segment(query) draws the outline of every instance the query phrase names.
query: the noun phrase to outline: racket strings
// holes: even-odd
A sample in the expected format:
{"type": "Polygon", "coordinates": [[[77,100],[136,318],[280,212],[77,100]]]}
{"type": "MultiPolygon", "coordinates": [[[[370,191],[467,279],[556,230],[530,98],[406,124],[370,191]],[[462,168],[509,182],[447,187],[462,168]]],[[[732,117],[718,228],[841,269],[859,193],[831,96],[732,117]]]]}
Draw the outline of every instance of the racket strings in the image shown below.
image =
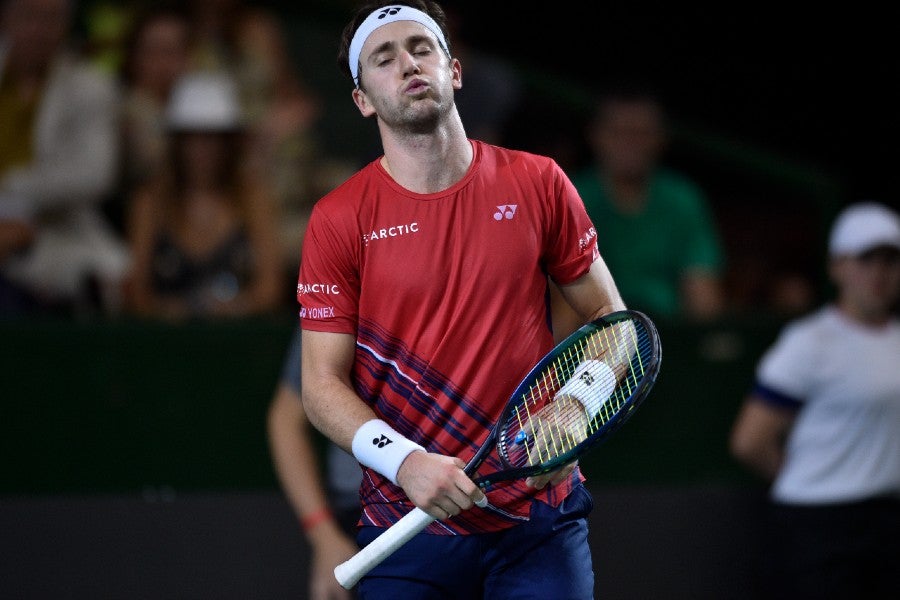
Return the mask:
{"type": "Polygon", "coordinates": [[[620,417],[643,378],[646,360],[651,350],[649,335],[638,322],[622,321],[593,331],[565,350],[543,369],[536,381],[522,397],[512,413],[505,431],[506,441],[503,445],[506,461],[515,466],[563,464],[579,445],[606,428],[608,424],[620,417]]]}

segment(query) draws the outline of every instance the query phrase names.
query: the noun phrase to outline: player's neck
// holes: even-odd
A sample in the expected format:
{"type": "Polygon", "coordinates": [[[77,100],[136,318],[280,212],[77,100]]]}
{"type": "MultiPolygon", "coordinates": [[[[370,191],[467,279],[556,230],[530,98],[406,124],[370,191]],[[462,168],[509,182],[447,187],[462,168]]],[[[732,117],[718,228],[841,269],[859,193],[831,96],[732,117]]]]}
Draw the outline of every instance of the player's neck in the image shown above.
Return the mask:
{"type": "Polygon", "coordinates": [[[391,130],[382,132],[382,141],[384,148],[384,156],[380,163],[397,183],[412,192],[424,194],[439,192],[452,186],[464,177],[470,167],[474,153],[471,143],[467,138],[461,123],[458,118],[427,134],[399,133],[391,130]]]}

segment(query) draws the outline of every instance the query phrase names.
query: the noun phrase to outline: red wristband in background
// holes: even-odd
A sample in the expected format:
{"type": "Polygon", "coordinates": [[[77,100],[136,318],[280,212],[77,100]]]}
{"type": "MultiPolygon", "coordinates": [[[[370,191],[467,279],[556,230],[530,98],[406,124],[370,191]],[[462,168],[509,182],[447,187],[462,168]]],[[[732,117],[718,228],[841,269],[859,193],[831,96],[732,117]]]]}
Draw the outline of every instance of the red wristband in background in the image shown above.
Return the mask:
{"type": "Polygon", "coordinates": [[[304,531],[309,531],[322,522],[332,517],[332,511],[326,506],[303,517],[300,522],[301,526],[304,531]]]}

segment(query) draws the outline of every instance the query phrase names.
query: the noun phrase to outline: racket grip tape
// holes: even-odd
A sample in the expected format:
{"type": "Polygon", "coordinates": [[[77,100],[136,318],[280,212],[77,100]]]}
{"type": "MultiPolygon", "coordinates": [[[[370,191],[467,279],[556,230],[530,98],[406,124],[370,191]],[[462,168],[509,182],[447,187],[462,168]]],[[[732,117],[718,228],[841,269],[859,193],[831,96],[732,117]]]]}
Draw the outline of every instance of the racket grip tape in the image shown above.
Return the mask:
{"type": "Polygon", "coordinates": [[[335,577],[342,587],[349,590],[366,574],[413,537],[436,520],[427,513],[416,507],[349,559],[335,567],[334,572],[335,577]]]}

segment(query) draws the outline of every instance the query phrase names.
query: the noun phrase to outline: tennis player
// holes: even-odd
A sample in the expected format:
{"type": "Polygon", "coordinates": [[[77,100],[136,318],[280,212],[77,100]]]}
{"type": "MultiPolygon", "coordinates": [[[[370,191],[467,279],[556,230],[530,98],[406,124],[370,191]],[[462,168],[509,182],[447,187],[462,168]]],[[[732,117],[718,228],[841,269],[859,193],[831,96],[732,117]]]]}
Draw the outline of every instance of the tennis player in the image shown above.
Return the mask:
{"type": "Polygon", "coordinates": [[[775,538],[765,554],[771,559],[772,577],[766,597],[799,599],[891,598],[900,596],[900,352],[900,322],[895,311],[900,301],[900,215],[880,203],[862,202],[844,208],[832,227],[829,243],[829,271],[837,292],[836,300],[789,324],[759,363],[755,387],[745,401],[733,427],[730,447],[736,458],[771,482],[770,496],[775,538]]]}
{"type": "Polygon", "coordinates": [[[464,68],[453,55],[442,9],[434,2],[371,3],[360,9],[343,31],[338,64],[353,82],[352,99],[362,116],[376,121],[384,153],[318,202],[307,227],[297,290],[303,334],[303,401],[312,424],[354,455],[363,467],[359,544],[367,544],[416,506],[438,519],[359,581],[358,593],[364,598],[593,598],[594,580],[586,520],[593,503],[575,463],[544,476],[499,484],[487,490],[488,507],[473,507],[484,496],[462,469],[485,438],[515,386],[553,345],[549,307],[548,274],[583,322],[625,307],[597,247],[595,230],[573,185],[553,159],[468,139],[454,102],[454,92],[463,86],[464,68]]]}

